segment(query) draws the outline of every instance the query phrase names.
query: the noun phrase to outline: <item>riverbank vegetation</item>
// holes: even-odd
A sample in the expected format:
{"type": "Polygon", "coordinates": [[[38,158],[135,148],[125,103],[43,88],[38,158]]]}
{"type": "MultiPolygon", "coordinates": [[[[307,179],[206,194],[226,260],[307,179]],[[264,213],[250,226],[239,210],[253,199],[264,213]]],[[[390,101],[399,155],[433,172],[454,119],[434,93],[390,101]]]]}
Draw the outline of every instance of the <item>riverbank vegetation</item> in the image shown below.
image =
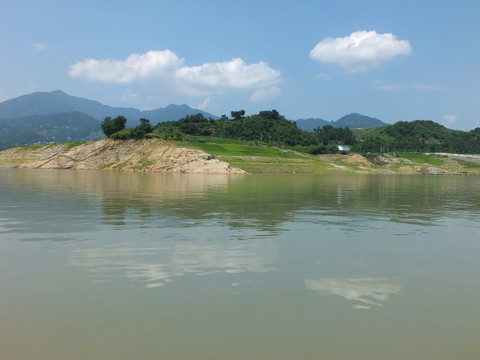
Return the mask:
{"type": "MultiPolygon", "coordinates": [[[[196,142],[208,144],[204,150],[208,151],[208,146],[227,149],[229,146],[217,144],[235,144],[238,140],[259,146],[276,146],[314,155],[335,153],[339,152],[338,145],[348,145],[353,152],[364,154],[395,155],[400,152],[441,152],[471,154],[480,154],[480,127],[468,132],[448,129],[432,121],[419,120],[408,122],[398,122],[392,125],[362,129],[337,128],[330,125],[316,128],[311,132],[304,131],[298,128],[295,122],[289,121],[275,110],[263,111],[251,116],[245,116],[245,111],[231,111],[231,118],[224,115],[218,119],[205,118],[202,114],[190,115],[176,121],[162,122],[153,127],[147,119],[140,119],[141,124],[133,128],[125,128],[126,119],[121,116],[114,118],[105,118],[102,128],[107,136],[116,139],[137,139],[155,137],[167,140],[196,142]]],[[[231,147],[230,151],[240,151],[231,147]]]]}
{"type": "Polygon", "coordinates": [[[177,121],[160,123],[154,128],[154,132],[161,138],[170,140],[182,140],[190,136],[211,137],[223,139],[248,141],[257,145],[279,146],[286,147],[312,154],[319,154],[336,152],[338,144],[354,145],[356,140],[351,130],[347,128],[334,128],[330,125],[316,129],[312,132],[307,132],[298,128],[294,122],[288,120],[274,109],[270,111],[262,111],[258,114],[250,116],[243,116],[244,111],[232,111],[230,119],[224,115],[219,120],[207,119],[201,114],[188,116],[177,121]]]}

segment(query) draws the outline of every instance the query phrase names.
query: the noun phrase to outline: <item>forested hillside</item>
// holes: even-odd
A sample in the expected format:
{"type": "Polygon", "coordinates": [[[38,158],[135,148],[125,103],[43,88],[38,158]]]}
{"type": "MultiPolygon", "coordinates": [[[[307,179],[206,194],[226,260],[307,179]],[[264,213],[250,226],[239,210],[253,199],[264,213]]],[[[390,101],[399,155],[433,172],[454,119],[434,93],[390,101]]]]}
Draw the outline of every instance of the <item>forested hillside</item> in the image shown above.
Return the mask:
{"type": "Polygon", "coordinates": [[[245,111],[232,111],[230,119],[225,116],[217,120],[207,119],[200,114],[189,116],[175,122],[158,123],[154,131],[161,137],[167,139],[182,139],[184,135],[203,136],[210,136],[219,138],[247,140],[259,144],[263,144],[296,147],[312,153],[324,153],[336,151],[336,144],[353,145],[356,140],[349,128],[334,128],[330,125],[315,129],[312,133],[299,129],[295,123],[286,119],[275,110],[262,111],[255,115],[244,117],[245,111]]]}
{"type": "Polygon", "coordinates": [[[79,112],[69,112],[50,115],[40,115],[28,116],[11,120],[0,120],[0,150],[20,145],[43,143],[74,141],[91,140],[97,140],[103,137],[99,122],[90,116],[79,112]]]}
{"type": "Polygon", "coordinates": [[[355,131],[358,141],[356,149],[363,152],[376,152],[395,151],[436,152],[467,153],[480,153],[480,127],[468,132],[448,129],[441,125],[432,121],[416,120],[417,121],[405,122],[401,121],[389,126],[378,128],[359,131],[355,131]]]}
{"type": "Polygon", "coordinates": [[[186,117],[176,122],[159,123],[154,130],[159,136],[168,139],[181,139],[184,135],[205,136],[211,136],[223,138],[248,140],[261,143],[294,147],[303,147],[303,150],[313,153],[324,153],[337,151],[337,145],[350,145],[353,151],[364,153],[370,152],[377,153],[399,151],[427,152],[480,153],[480,128],[467,132],[449,129],[435,122],[419,120],[408,122],[398,122],[392,125],[352,131],[348,128],[337,128],[330,125],[316,128],[311,132],[307,132],[300,129],[294,123],[287,120],[275,110],[262,111],[258,114],[250,116],[245,116],[243,111],[233,111],[231,119],[224,116],[219,120],[207,119],[200,114],[186,117]]]}

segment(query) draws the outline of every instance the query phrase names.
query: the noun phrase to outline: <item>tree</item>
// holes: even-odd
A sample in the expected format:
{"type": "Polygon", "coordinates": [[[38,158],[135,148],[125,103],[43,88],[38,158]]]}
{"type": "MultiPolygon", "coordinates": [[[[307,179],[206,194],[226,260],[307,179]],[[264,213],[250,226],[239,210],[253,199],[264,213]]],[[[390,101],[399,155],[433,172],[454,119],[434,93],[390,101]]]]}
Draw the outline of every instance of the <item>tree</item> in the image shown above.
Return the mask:
{"type": "Polygon", "coordinates": [[[268,111],[260,111],[259,114],[262,117],[267,119],[276,120],[280,119],[281,116],[280,115],[277,110],[272,110],[268,111]]]}
{"type": "Polygon", "coordinates": [[[120,115],[114,118],[109,117],[105,117],[101,124],[101,126],[102,130],[107,137],[109,137],[119,131],[125,128],[127,120],[124,116],[120,115]]]}
{"type": "Polygon", "coordinates": [[[237,120],[242,119],[245,114],[245,110],[242,110],[238,111],[231,111],[231,117],[235,120],[237,120]]]}
{"type": "Polygon", "coordinates": [[[137,126],[138,129],[145,134],[150,133],[153,131],[153,128],[151,124],[150,125],[150,120],[149,120],[145,118],[140,118],[140,125],[137,126]]]}

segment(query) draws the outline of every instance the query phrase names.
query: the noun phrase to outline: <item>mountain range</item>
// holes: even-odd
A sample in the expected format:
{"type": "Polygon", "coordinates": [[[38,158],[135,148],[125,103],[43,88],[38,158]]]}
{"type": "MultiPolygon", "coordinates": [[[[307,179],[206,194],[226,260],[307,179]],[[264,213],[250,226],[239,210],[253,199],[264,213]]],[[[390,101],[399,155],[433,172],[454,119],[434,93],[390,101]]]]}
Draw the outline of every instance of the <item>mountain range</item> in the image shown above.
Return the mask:
{"type": "MultiPolygon", "coordinates": [[[[166,107],[152,110],[140,110],[129,107],[114,107],[89,99],[69,95],[61,90],[47,92],[37,92],[17,97],[0,103],[0,150],[19,145],[67,141],[96,140],[104,137],[100,127],[101,122],[106,116],[115,117],[121,114],[128,119],[127,127],[133,127],[139,124],[139,118],[148,118],[153,125],[160,122],[175,121],[189,115],[194,115],[200,113],[207,118],[218,119],[218,116],[184,105],[170,105],[166,107]]],[[[328,121],[321,119],[301,119],[295,121],[300,129],[312,132],[315,128],[329,125],[336,127],[365,128],[388,125],[380,120],[359,114],[349,114],[336,121],[328,121]]]]}
{"type": "Polygon", "coordinates": [[[139,118],[148,118],[153,125],[159,122],[174,121],[189,115],[201,113],[208,118],[218,119],[218,117],[200,110],[192,108],[186,105],[169,105],[164,108],[143,111],[133,108],[108,106],[96,101],[69,95],[62,91],[58,90],[50,92],[38,92],[17,97],[0,103],[0,150],[19,145],[55,142],[89,140],[97,140],[104,137],[99,124],[107,116],[115,117],[121,114],[128,119],[127,126],[132,127],[139,125],[139,118]]]}
{"type": "Polygon", "coordinates": [[[124,115],[129,121],[126,126],[137,126],[140,118],[147,118],[154,124],[161,122],[177,120],[188,115],[192,115],[201,113],[206,117],[217,119],[217,116],[207,113],[198,109],[194,109],[186,105],[169,105],[164,108],[160,108],[153,110],[140,110],[128,107],[114,107],[102,104],[100,102],[79,97],[69,95],[62,91],[58,90],[50,92],[38,92],[17,97],[0,103],[0,119],[12,119],[36,115],[49,115],[59,113],[78,112],[89,115],[100,122],[107,116],[115,117],[119,115],[124,115]]]}

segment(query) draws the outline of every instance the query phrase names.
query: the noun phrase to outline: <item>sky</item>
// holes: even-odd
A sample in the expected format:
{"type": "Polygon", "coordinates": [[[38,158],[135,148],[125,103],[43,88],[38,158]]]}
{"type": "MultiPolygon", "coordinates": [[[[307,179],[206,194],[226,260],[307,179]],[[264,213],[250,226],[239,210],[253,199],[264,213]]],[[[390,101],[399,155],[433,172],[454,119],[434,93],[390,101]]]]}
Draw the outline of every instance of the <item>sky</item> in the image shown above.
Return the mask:
{"type": "Polygon", "coordinates": [[[432,120],[453,129],[470,130],[480,126],[480,2],[476,0],[413,0],[370,1],[350,0],[318,1],[249,0],[235,1],[219,0],[138,0],[134,1],[90,0],[0,0],[0,101],[39,91],[62,90],[71,95],[99,101],[105,105],[153,109],[173,104],[186,104],[218,116],[243,109],[249,114],[275,109],[288,119],[317,118],[334,121],[352,112],[367,115],[391,124],[399,121],[432,120]]]}

